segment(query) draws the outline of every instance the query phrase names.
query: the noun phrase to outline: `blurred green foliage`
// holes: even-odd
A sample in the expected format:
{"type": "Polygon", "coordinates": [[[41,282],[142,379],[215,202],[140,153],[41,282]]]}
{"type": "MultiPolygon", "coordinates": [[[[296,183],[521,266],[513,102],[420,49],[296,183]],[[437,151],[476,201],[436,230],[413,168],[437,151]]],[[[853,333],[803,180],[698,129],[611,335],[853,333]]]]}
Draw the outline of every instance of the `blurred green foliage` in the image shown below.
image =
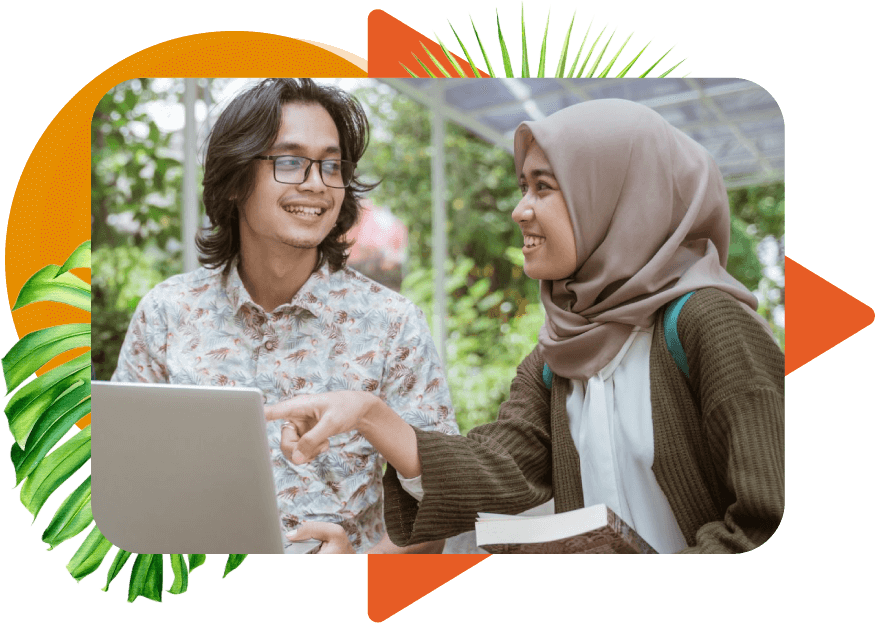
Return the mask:
{"type": "MultiPolygon", "coordinates": [[[[523,275],[520,231],[509,216],[519,198],[511,156],[456,125],[448,124],[446,134],[448,322],[447,375],[462,432],[496,417],[498,405],[506,398],[517,364],[534,348],[544,318],[538,295],[538,283],[523,275]]],[[[180,227],[181,163],[172,148],[172,137],[162,132],[146,112],[148,101],[178,102],[182,81],[161,92],[151,91],[149,80],[134,81],[116,87],[99,103],[92,128],[93,257],[93,345],[97,378],[110,377],[131,315],[141,296],[158,282],[182,270],[178,244],[180,227]]],[[[401,291],[431,316],[433,290],[431,260],[430,119],[426,110],[382,84],[355,92],[366,107],[374,132],[360,169],[367,179],[383,181],[369,197],[375,204],[388,207],[409,229],[408,265],[401,291]]],[[[733,227],[728,270],[761,297],[760,311],[770,322],[783,347],[784,185],[778,184],[729,191],[733,227]]]]}
{"type": "Polygon", "coordinates": [[[757,292],[760,299],[759,311],[769,322],[783,351],[784,345],[784,326],[783,319],[784,299],[785,191],[783,182],[769,185],[734,189],[729,191],[729,196],[732,219],[732,233],[729,257],[727,265],[729,272],[753,291],[757,292]]]}
{"type": "Polygon", "coordinates": [[[180,262],[156,252],[154,248],[142,248],[138,246],[121,245],[117,247],[104,246],[92,251],[92,365],[95,378],[108,381],[115,369],[121,345],[138,302],[152,287],[181,270],[180,262]]]}
{"type": "Polygon", "coordinates": [[[179,88],[160,91],[155,89],[155,80],[137,79],[116,85],[98,103],[92,121],[91,145],[92,251],[92,362],[95,379],[108,380],[114,370],[121,345],[136,304],[149,289],[171,274],[181,271],[181,201],[182,171],[181,154],[170,149],[171,135],[160,128],[148,111],[149,103],[176,104],[179,98],[179,88]]]}
{"type": "Polygon", "coordinates": [[[135,79],[114,87],[98,103],[92,121],[92,162],[91,185],[92,215],[92,242],[94,247],[145,246],[161,249],[179,258],[181,226],[180,211],[182,176],[181,152],[171,149],[169,133],[162,131],[147,109],[152,102],[166,106],[177,103],[179,90],[155,91],[152,79],[135,79]]]}

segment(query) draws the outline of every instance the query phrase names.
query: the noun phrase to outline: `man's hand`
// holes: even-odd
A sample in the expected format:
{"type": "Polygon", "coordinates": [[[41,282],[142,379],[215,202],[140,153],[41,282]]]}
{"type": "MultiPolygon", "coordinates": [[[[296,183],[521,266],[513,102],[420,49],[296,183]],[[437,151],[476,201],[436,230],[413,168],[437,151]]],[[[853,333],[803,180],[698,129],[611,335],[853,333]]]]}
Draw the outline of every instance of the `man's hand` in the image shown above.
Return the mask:
{"type": "Polygon", "coordinates": [[[328,522],[305,521],[301,523],[295,531],[286,535],[287,539],[294,542],[312,539],[322,541],[322,545],[317,554],[355,554],[356,552],[351,545],[345,531],[340,525],[328,522]]]}
{"type": "Polygon", "coordinates": [[[301,395],[265,408],[265,416],[268,421],[277,420],[286,420],[282,428],[281,449],[285,457],[296,464],[301,464],[309,461],[329,448],[329,437],[359,428],[366,414],[379,400],[372,393],[356,391],[340,391],[311,395],[301,395]]]}
{"type": "Polygon", "coordinates": [[[411,426],[374,394],[361,391],[338,391],[312,395],[302,395],[264,408],[267,421],[285,420],[282,431],[281,448],[284,456],[297,465],[308,462],[329,448],[329,437],[355,429],[362,434],[404,478],[413,478],[422,474],[415,432],[411,426]]]}

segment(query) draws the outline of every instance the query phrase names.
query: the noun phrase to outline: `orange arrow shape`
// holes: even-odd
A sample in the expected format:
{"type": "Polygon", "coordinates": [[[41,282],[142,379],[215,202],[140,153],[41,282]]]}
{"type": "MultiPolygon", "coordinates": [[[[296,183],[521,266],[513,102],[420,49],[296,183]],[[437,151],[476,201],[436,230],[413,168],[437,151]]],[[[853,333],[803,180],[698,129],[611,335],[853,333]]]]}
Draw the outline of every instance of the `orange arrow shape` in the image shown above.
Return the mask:
{"type": "Polygon", "coordinates": [[[872,309],[816,274],[787,257],[785,261],[785,311],[786,343],[785,375],[790,373],[856,333],[873,322],[875,314],[872,309]]]}
{"type": "Polygon", "coordinates": [[[432,554],[419,555],[368,555],[368,616],[372,621],[381,622],[485,559],[489,555],[471,554],[452,555],[432,554]]]}
{"type": "MultiPolygon", "coordinates": [[[[420,59],[437,78],[444,76],[422,48],[423,43],[452,77],[458,77],[448,61],[440,45],[382,10],[373,10],[368,17],[368,75],[372,77],[389,78],[410,78],[402,63],[420,77],[428,77],[413,55],[420,59]]],[[[466,60],[450,53],[468,77],[476,77],[470,65],[466,60]]],[[[479,70],[482,76],[489,77],[486,72],[479,70]]]]}

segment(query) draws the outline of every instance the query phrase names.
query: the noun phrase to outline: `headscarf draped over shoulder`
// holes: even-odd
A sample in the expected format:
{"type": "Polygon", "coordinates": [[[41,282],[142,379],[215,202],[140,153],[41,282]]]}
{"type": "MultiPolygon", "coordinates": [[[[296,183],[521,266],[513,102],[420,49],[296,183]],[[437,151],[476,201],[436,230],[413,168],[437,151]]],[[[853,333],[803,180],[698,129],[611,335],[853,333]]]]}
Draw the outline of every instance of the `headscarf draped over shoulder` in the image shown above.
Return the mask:
{"type": "Polygon", "coordinates": [[[525,122],[518,127],[514,138],[516,175],[520,174],[527,150],[534,140],[541,147],[553,170],[570,213],[577,249],[577,271],[568,279],[541,282],[541,298],[546,310],[546,322],[539,335],[539,344],[548,365],[558,376],[588,380],[615,357],[635,326],[652,326],[657,309],[687,292],[707,287],[719,288],[738,299],[754,316],[758,300],[725,270],[731,229],[727,193],[719,170],[711,154],[648,107],[626,100],[606,99],[576,104],[541,120],[525,122]]]}

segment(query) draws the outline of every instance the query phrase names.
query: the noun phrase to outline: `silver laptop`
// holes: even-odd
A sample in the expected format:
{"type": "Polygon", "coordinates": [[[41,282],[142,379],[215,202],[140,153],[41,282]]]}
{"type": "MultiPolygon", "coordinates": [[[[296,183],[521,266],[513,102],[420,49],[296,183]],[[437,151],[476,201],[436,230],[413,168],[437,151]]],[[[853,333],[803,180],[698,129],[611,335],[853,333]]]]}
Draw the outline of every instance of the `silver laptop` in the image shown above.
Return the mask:
{"type": "Polygon", "coordinates": [[[92,382],[92,510],[96,522],[103,535],[116,546],[135,553],[267,554],[302,553],[312,550],[319,542],[288,543],[283,536],[270,460],[261,391],[251,388],[223,388],[154,384],[92,382]]]}

